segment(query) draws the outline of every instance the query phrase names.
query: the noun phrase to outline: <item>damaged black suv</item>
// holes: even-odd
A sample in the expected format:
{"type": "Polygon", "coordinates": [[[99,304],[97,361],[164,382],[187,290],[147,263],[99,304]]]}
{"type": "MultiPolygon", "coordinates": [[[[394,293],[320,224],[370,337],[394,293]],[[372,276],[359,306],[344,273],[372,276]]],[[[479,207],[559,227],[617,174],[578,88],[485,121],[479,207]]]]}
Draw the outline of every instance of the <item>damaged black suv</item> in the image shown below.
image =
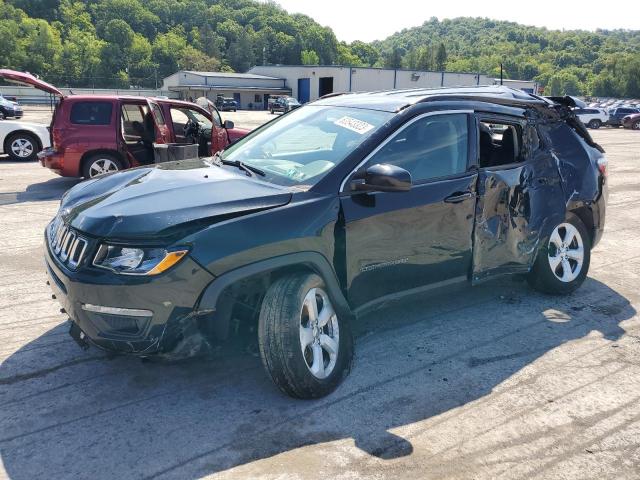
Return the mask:
{"type": "Polygon", "coordinates": [[[71,319],[71,335],[82,345],[141,356],[177,356],[191,354],[203,346],[227,340],[247,325],[257,333],[262,362],[272,379],[286,394],[303,398],[319,397],[332,391],[348,373],[353,356],[349,322],[359,314],[388,299],[461,282],[476,283],[501,274],[525,273],[534,288],[557,295],[575,290],[587,276],[591,250],[602,235],[607,194],[606,161],[602,151],[571,111],[571,98],[546,99],[500,86],[334,95],[301,107],[264,125],[213,158],[147,166],[80,183],[63,197],[59,213],[46,229],[46,262],[52,288],[71,319]]]}

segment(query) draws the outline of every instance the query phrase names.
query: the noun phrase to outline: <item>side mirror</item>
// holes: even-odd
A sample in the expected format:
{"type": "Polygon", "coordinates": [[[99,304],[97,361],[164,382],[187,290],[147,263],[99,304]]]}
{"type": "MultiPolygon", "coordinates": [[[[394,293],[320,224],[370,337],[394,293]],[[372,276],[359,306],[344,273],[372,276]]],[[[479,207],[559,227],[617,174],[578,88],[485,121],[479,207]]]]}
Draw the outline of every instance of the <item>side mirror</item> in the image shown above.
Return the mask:
{"type": "Polygon", "coordinates": [[[378,191],[381,192],[400,192],[409,191],[412,185],[411,174],[406,170],[398,166],[387,164],[377,164],[370,167],[361,175],[360,175],[352,182],[351,187],[353,191],[368,192],[378,191]]]}
{"type": "Polygon", "coordinates": [[[233,121],[229,120],[225,120],[223,124],[223,127],[228,130],[231,129],[235,128],[233,127],[235,126],[233,121]]]}

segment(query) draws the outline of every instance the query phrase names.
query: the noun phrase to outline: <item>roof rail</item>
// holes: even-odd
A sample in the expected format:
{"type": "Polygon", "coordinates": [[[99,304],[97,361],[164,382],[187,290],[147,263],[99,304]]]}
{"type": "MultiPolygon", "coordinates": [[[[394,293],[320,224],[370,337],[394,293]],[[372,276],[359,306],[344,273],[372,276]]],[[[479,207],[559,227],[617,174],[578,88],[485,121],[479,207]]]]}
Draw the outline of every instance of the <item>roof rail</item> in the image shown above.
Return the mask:
{"type": "Polygon", "coordinates": [[[326,94],[318,98],[319,99],[323,99],[335,97],[343,95],[353,94],[355,92],[334,92],[332,93],[326,94]]]}

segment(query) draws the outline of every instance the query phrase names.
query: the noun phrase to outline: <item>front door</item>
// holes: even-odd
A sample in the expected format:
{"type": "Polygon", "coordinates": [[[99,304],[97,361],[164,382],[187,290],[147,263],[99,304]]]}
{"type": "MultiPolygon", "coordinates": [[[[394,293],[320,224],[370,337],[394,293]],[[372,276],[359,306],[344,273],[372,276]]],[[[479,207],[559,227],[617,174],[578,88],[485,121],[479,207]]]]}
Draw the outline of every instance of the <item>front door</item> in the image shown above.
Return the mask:
{"type": "Polygon", "coordinates": [[[476,201],[475,191],[477,176],[475,168],[469,168],[469,113],[430,113],[411,120],[381,145],[370,157],[359,171],[375,164],[393,164],[408,170],[412,176],[413,187],[407,192],[350,193],[348,179],[341,195],[342,215],[344,219],[344,261],[346,266],[342,280],[347,290],[350,303],[355,308],[407,290],[446,284],[467,278],[471,268],[473,220],[476,201]]]}

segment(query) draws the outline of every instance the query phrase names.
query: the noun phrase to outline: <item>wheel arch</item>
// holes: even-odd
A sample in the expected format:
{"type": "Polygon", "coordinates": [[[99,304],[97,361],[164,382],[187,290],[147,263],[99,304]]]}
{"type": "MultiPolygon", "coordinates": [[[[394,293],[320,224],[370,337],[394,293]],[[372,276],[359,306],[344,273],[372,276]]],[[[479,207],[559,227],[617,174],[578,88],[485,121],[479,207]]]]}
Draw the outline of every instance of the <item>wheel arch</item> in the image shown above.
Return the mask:
{"type": "Polygon", "coordinates": [[[593,246],[595,238],[595,228],[594,215],[592,210],[589,206],[582,204],[584,205],[575,206],[567,211],[577,216],[582,222],[587,230],[589,234],[590,240],[590,244],[593,246]]]}
{"type": "MultiPolygon", "coordinates": [[[[249,289],[244,287],[255,287],[258,294],[264,295],[268,287],[275,279],[288,274],[299,273],[314,273],[320,276],[327,287],[327,291],[339,314],[349,319],[354,315],[346,299],[333,270],[329,262],[322,254],[315,252],[297,252],[268,259],[240,267],[230,271],[214,279],[204,290],[199,299],[196,311],[205,316],[213,323],[208,330],[218,339],[227,339],[230,331],[233,310],[238,298],[233,288],[238,287],[245,291],[249,289]]],[[[241,307],[253,307],[241,301],[240,301],[241,307]]]]}

